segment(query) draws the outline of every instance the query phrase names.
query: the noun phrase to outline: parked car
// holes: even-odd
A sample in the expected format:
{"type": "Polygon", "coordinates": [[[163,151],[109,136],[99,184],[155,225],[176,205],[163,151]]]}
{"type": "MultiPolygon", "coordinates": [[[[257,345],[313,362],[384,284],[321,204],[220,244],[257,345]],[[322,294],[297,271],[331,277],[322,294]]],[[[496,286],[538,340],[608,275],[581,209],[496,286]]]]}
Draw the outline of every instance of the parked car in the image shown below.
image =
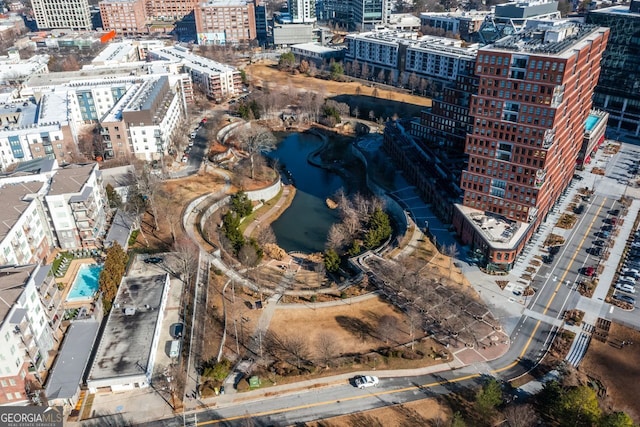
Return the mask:
{"type": "Polygon", "coordinates": [[[182,323],[175,323],[170,326],[170,332],[171,336],[175,339],[181,338],[183,333],[184,328],[184,324],[182,323]]]}
{"type": "Polygon", "coordinates": [[[592,277],[595,273],[596,271],[595,267],[591,266],[590,266],[582,268],[582,272],[583,274],[588,277],[592,277]]]}
{"type": "Polygon", "coordinates": [[[612,297],[613,298],[620,301],[625,302],[630,304],[635,305],[635,298],[632,297],[627,295],[615,293],[612,297]]]}
{"type": "Polygon", "coordinates": [[[556,255],[560,252],[561,246],[550,246],[548,250],[550,255],[556,255]]]}
{"type": "Polygon", "coordinates": [[[188,143],[188,146],[191,147],[194,145],[194,141],[192,140],[191,139],[188,143]]]}
{"type": "Polygon", "coordinates": [[[161,263],[163,260],[163,258],[159,257],[149,257],[144,260],[145,263],[156,264],[161,263]]]}
{"type": "Polygon", "coordinates": [[[609,210],[609,214],[613,215],[614,216],[618,216],[620,214],[620,210],[618,209],[614,209],[610,211],[609,210]]]}
{"type": "Polygon", "coordinates": [[[574,208],[574,213],[577,214],[582,214],[584,212],[585,208],[586,207],[582,204],[581,204],[574,208]]]}
{"type": "Polygon", "coordinates": [[[187,155],[183,155],[182,160],[181,158],[182,163],[187,163],[188,161],[188,157],[187,155]]]}
{"type": "Polygon", "coordinates": [[[190,137],[192,139],[196,138],[197,134],[197,132],[193,131],[195,132],[191,132],[190,137]]]}
{"type": "Polygon", "coordinates": [[[596,240],[592,242],[592,245],[595,246],[600,247],[604,246],[605,242],[602,240],[596,240]]]}
{"type": "Polygon", "coordinates": [[[640,270],[632,268],[625,268],[621,269],[621,274],[624,276],[636,276],[640,274],[640,270]]]}
{"type": "Polygon", "coordinates": [[[629,293],[635,293],[635,287],[631,285],[624,283],[616,283],[614,287],[618,290],[629,293]]]}
{"type": "Polygon", "coordinates": [[[584,179],[581,175],[575,174],[573,175],[573,179],[580,181],[584,179]]]}
{"type": "Polygon", "coordinates": [[[374,387],[378,385],[379,381],[378,377],[374,376],[359,376],[354,378],[354,380],[355,386],[361,389],[374,386],[374,387]]]}
{"type": "Polygon", "coordinates": [[[205,116],[201,121],[200,123],[202,124],[206,124],[207,123],[207,119],[205,116]]]}
{"type": "Polygon", "coordinates": [[[592,247],[588,249],[588,253],[594,256],[598,257],[602,255],[602,248],[600,247],[592,247]]]}

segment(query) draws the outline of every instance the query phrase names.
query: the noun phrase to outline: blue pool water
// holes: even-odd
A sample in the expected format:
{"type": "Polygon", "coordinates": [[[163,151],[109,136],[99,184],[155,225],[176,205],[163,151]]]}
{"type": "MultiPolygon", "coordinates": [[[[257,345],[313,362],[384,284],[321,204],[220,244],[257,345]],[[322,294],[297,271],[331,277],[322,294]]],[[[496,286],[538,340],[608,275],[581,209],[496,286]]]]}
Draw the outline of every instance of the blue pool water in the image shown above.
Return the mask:
{"type": "Polygon", "coordinates": [[[72,286],[67,296],[66,300],[70,302],[92,298],[99,288],[98,278],[104,266],[93,264],[85,264],[80,267],[72,286]]]}
{"type": "Polygon", "coordinates": [[[591,131],[599,120],[599,117],[594,115],[589,115],[585,123],[585,127],[586,131],[591,131]]]}

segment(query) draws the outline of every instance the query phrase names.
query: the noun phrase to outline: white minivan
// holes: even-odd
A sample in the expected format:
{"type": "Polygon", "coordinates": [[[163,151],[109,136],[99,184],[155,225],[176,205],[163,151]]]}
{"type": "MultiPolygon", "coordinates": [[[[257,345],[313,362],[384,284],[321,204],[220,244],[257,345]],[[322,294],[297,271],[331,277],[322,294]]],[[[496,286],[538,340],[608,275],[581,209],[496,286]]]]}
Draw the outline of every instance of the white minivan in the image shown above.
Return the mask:
{"type": "Polygon", "coordinates": [[[626,283],[622,283],[618,282],[615,286],[616,289],[621,291],[634,294],[635,292],[635,287],[631,285],[626,283]]]}

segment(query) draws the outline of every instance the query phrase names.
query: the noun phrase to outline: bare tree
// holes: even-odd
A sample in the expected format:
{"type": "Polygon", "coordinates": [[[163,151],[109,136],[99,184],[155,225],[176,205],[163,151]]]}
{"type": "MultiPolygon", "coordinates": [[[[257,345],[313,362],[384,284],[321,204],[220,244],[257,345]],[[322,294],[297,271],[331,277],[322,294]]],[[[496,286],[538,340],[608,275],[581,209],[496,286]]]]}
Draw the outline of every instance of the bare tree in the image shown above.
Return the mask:
{"type": "Polygon", "coordinates": [[[504,409],[503,414],[509,427],[532,427],[538,424],[538,417],[531,404],[511,404],[504,409]]]}
{"type": "Polygon", "coordinates": [[[184,235],[174,243],[173,250],[177,264],[177,270],[184,282],[187,284],[196,273],[198,268],[198,263],[199,249],[193,241],[184,235]]]}
{"type": "Polygon", "coordinates": [[[352,111],[352,113],[353,117],[358,118],[359,118],[360,114],[360,110],[358,106],[355,106],[352,111]]]}
{"type": "Polygon", "coordinates": [[[449,258],[449,279],[451,279],[453,268],[453,263],[455,259],[459,254],[459,251],[457,246],[454,242],[444,248],[445,250],[445,254],[450,257],[449,258]]]}
{"type": "Polygon", "coordinates": [[[361,74],[361,78],[365,80],[369,79],[370,75],[370,68],[367,63],[363,63],[362,65],[361,74]]]}
{"type": "Polygon", "coordinates": [[[315,341],[317,354],[318,354],[321,362],[325,367],[329,367],[332,360],[336,355],[338,353],[338,349],[336,337],[334,333],[327,331],[322,331],[317,337],[315,341]]]}
{"type": "Polygon", "coordinates": [[[330,228],[328,233],[327,242],[327,247],[336,251],[344,246],[347,240],[347,237],[343,225],[339,223],[334,223],[330,228]]]}
{"type": "Polygon", "coordinates": [[[380,70],[378,74],[377,75],[377,81],[381,83],[383,83],[385,82],[386,74],[384,70],[380,70]]]}
{"type": "Polygon", "coordinates": [[[368,116],[370,121],[374,121],[375,119],[375,112],[374,110],[370,110],[368,116]]]}
{"type": "Polygon", "coordinates": [[[407,313],[407,320],[409,324],[411,343],[411,349],[414,350],[415,338],[415,331],[422,326],[423,318],[422,314],[414,308],[412,306],[407,313]]]}
{"type": "Polygon", "coordinates": [[[140,192],[146,200],[150,209],[151,209],[154,220],[154,230],[159,232],[158,209],[157,197],[161,182],[160,178],[156,175],[150,173],[150,169],[148,163],[144,162],[134,162],[136,184],[140,192]]]}
{"type": "Polygon", "coordinates": [[[411,91],[412,95],[414,92],[418,87],[420,83],[420,79],[418,77],[415,73],[411,73],[408,80],[409,87],[411,91]]]}
{"type": "Polygon", "coordinates": [[[251,124],[243,128],[240,137],[240,147],[249,154],[251,165],[251,179],[254,179],[255,174],[254,165],[254,157],[258,154],[275,149],[276,145],[276,140],[273,134],[267,129],[261,126],[253,124],[251,124]]]}
{"type": "Polygon", "coordinates": [[[259,244],[263,245],[269,243],[275,243],[277,242],[275,234],[271,226],[261,227],[257,235],[257,240],[259,244]]]}
{"type": "Polygon", "coordinates": [[[377,334],[384,340],[385,344],[389,342],[390,339],[393,335],[398,324],[398,319],[394,316],[388,314],[381,316],[378,320],[377,334]]]}
{"type": "Polygon", "coordinates": [[[285,342],[285,350],[293,357],[295,361],[294,365],[299,369],[302,367],[302,363],[309,358],[309,350],[306,338],[305,336],[298,334],[294,334],[289,336],[288,336],[285,342]]]}

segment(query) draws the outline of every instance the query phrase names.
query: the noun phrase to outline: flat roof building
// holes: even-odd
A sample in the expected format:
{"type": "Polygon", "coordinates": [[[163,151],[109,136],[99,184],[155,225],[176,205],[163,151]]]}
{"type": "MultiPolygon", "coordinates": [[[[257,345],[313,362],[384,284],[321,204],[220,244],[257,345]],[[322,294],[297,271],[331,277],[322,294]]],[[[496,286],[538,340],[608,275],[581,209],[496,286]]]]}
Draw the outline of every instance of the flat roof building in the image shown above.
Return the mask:
{"type": "Polygon", "coordinates": [[[102,391],[122,391],[145,387],[149,385],[153,371],[163,315],[169,289],[169,274],[148,276],[126,277],[121,282],[90,372],[86,383],[91,393],[102,391]]]}
{"type": "Polygon", "coordinates": [[[102,21],[103,28],[106,30],[115,30],[117,34],[126,35],[135,35],[148,33],[148,29],[146,25],[147,17],[146,17],[144,0],[103,0],[99,2],[100,14],[102,21]]]}
{"type": "Polygon", "coordinates": [[[609,112],[608,129],[615,137],[629,137],[637,141],[640,137],[640,54],[638,48],[638,34],[640,34],[640,1],[634,0],[628,5],[615,6],[591,11],[586,15],[586,23],[610,27],[610,35],[606,50],[603,55],[601,76],[595,89],[594,102],[595,107],[609,112]]]}
{"type": "Polygon", "coordinates": [[[209,0],[205,2],[198,2],[195,8],[195,19],[198,44],[247,44],[256,38],[256,31],[255,8],[254,2],[245,0],[209,0]]]}
{"type": "Polygon", "coordinates": [[[61,29],[92,30],[91,14],[88,0],[33,0],[31,2],[35,18],[39,29],[61,29]]]}
{"type": "Polygon", "coordinates": [[[602,55],[607,43],[609,29],[568,21],[557,21],[501,39],[479,50],[475,70],[479,80],[478,93],[471,98],[472,133],[467,135],[465,152],[469,157],[467,169],[463,172],[461,182],[464,198],[454,214],[453,223],[463,242],[482,255],[488,269],[509,270],[531,236],[546,217],[572,179],[582,145],[586,121],[591,109],[593,90],[598,80],[602,55]]]}

